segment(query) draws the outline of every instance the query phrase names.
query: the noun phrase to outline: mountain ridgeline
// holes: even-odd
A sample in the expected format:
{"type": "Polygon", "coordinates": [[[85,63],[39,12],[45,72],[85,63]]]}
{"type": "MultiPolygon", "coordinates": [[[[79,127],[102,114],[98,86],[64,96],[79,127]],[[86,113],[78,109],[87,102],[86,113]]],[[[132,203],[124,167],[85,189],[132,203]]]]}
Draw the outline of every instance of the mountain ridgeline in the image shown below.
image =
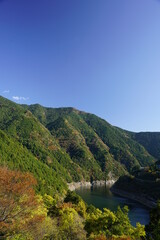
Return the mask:
{"type": "Polygon", "coordinates": [[[87,113],[71,108],[46,108],[38,104],[32,105],[19,105],[0,96],[0,164],[5,165],[12,169],[18,169],[31,172],[36,178],[38,182],[37,192],[52,194],[58,192],[63,192],[67,187],[67,182],[78,181],[103,180],[112,176],[115,178],[132,172],[136,167],[142,166],[146,166],[151,164],[160,157],[160,153],[159,144],[160,134],[148,133],[138,134],[126,131],[111,125],[104,120],[92,114],[87,113]],[[151,141],[153,142],[153,147],[149,146],[151,141]]]}

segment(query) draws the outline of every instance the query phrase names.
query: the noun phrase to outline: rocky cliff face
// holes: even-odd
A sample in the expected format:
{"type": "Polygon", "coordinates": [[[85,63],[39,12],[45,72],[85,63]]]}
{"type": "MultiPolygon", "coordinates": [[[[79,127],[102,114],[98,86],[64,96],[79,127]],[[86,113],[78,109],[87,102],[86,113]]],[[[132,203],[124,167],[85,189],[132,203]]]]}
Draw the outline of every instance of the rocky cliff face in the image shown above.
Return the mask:
{"type": "Polygon", "coordinates": [[[98,180],[96,181],[91,182],[93,183],[89,182],[76,182],[68,183],[68,187],[70,191],[73,191],[78,188],[83,187],[99,186],[109,186],[109,187],[113,186],[113,185],[115,182],[115,180],[110,180],[106,181],[102,180],[98,180]]]}

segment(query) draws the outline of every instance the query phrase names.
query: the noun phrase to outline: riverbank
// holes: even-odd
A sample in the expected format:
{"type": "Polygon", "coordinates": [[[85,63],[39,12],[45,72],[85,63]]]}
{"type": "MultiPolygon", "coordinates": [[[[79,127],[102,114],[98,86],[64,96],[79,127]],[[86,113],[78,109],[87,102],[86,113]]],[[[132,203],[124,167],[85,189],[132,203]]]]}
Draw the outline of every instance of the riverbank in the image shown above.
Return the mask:
{"type": "Polygon", "coordinates": [[[67,184],[70,191],[74,191],[79,188],[83,187],[87,187],[89,188],[93,186],[95,187],[105,186],[109,187],[111,192],[114,194],[133,200],[141,204],[150,209],[155,207],[157,202],[147,198],[147,196],[138,195],[138,197],[135,193],[131,193],[123,190],[118,189],[114,187],[114,182],[115,184],[116,180],[110,180],[106,181],[102,180],[96,180],[98,181],[88,182],[83,181],[81,182],[75,182],[69,183],[67,184]]]}
{"type": "Polygon", "coordinates": [[[112,187],[114,185],[115,181],[116,180],[110,180],[106,181],[102,180],[98,180],[96,181],[91,182],[93,183],[89,182],[84,182],[86,181],[79,182],[75,182],[69,183],[67,184],[70,191],[73,191],[78,188],[83,187],[99,186],[105,186],[112,187]]]}
{"type": "Polygon", "coordinates": [[[103,211],[104,207],[112,211],[117,211],[118,205],[122,208],[127,205],[129,208],[129,218],[133,226],[136,226],[136,223],[139,222],[143,225],[147,225],[149,222],[149,208],[148,208],[143,205],[142,205],[135,201],[132,201],[128,198],[122,198],[115,194],[112,194],[109,187],[101,186],[98,187],[88,188],[85,187],[76,189],[75,192],[80,196],[81,196],[84,201],[89,205],[91,204],[102,211],[103,211]]]}
{"type": "Polygon", "coordinates": [[[132,193],[127,192],[119,189],[117,189],[113,187],[110,190],[112,193],[120,196],[123,197],[133,200],[145,206],[150,209],[154,208],[156,206],[156,202],[152,200],[148,199],[147,200],[147,196],[138,196],[132,193]]]}
{"type": "Polygon", "coordinates": [[[159,194],[160,188],[160,183],[155,181],[145,181],[145,179],[138,179],[137,177],[133,176],[121,176],[115,183],[113,187],[112,185],[111,191],[114,193],[119,195],[130,199],[138,202],[144,205],[149,208],[152,208],[156,206],[157,200],[158,198],[159,200],[160,192],[159,194]]]}
{"type": "Polygon", "coordinates": [[[87,187],[91,187],[93,185],[89,182],[70,182],[72,183],[67,183],[68,187],[68,188],[70,191],[74,191],[74,190],[83,186],[87,187]]]}

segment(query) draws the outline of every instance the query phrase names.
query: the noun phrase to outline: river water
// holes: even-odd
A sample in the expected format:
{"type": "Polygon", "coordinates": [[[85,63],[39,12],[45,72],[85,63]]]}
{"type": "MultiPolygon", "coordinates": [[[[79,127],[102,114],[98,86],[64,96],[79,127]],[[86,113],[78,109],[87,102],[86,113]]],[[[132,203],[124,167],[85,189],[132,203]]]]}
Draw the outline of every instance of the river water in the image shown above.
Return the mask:
{"type": "Polygon", "coordinates": [[[108,187],[103,186],[100,186],[96,187],[83,187],[76,189],[76,193],[79,194],[86,203],[91,204],[100,209],[107,208],[113,211],[117,210],[118,206],[122,207],[126,205],[129,207],[129,218],[133,226],[136,226],[136,222],[140,222],[140,223],[145,225],[148,224],[149,220],[149,209],[148,209],[144,206],[132,200],[122,197],[120,197],[112,193],[111,192],[108,187]]]}

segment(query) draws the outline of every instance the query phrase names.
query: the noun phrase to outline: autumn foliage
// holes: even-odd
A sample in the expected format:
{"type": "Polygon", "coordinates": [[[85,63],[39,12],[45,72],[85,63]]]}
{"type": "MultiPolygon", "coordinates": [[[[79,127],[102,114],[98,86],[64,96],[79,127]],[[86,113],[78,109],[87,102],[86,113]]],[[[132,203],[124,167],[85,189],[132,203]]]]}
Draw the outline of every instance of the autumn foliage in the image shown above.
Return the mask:
{"type": "Polygon", "coordinates": [[[128,216],[128,208],[124,207],[123,209],[119,208],[114,213],[105,208],[102,211],[92,206],[92,207],[87,206],[81,198],[73,192],[69,191],[63,201],[59,201],[49,195],[39,196],[41,195],[36,195],[34,189],[36,185],[36,181],[32,175],[28,173],[24,173],[17,171],[10,170],[4,167],[0,167],[0,239],[13,240],[78,240],[119,240],[142,239],[145,235],[144,226],[137,224],[136,228],[131,225],[128,216]]]}
{"type": "Polygon", "coordinates": [[[4,236],[20,230],[24,230],[38,223],[43,221],[44,217],[44,214],[38,213],[37,210],[41,204],[40,201],[35,194],[34,187],[36,185],[36,181],[31,174],[27,173],[22,173],[18,171],[13,171],[3,167],[0,167],[0,232],[1,236],[4,236]]]}

